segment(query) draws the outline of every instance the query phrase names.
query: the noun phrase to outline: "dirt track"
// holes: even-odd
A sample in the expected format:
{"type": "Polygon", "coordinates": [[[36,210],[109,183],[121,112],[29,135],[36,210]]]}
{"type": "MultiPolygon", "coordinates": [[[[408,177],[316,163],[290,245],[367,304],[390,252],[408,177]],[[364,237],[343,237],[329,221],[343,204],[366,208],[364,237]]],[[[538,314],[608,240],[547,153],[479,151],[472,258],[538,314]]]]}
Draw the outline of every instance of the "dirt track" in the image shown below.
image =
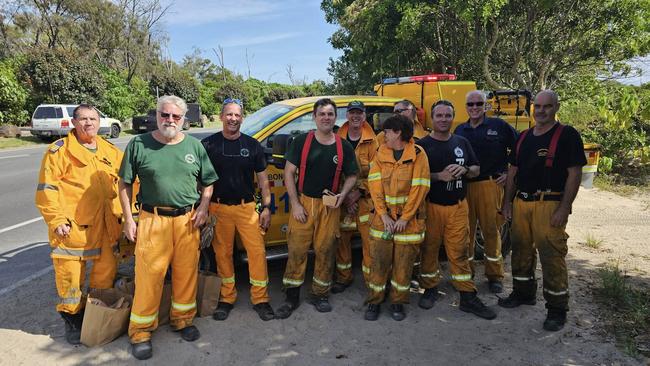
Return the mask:
{"type": "MultiPolygon", "coordinates": [[[[539,290],[537,305],[510,310],[498,308],[495,295],[488,294],[484,277],[477,276],[481,297],[499,313],[496,320],[486,321],[457,310],[457,294],[446,280],[441,289],[445,294],[433,309],[426,311],[416,307],[417,296],[413,293],[406,320],[396,323],[385,311],[376,322],[363,321],[365,292],[357,269],[355,285],[342,294],[332,295],[333,313],[321,314],[305,303],[287,320],[260,321],[249,305],[245,268],[238,271],[240,297],[229,319],[222,323],[205,317],[195,321],[204,336],[195,343],[184,342],[165,325],[154,334],[154,358],[142,364],[313,365],[423,365],[440,364],[469,365],[639,365],[644,363],[627,356],[615,348],[612,337],[605,332],[593,301],[590,287],[598,284],[597,268],[609,261],[617,261],[637,283],[650,287],[650,223],[649,196],[632,199],[593,189],[580,191],[569,224],[570,311],[568,325],[558,333],[545,332],[541,327],[545,314],[544,303],[539,290]],[[584,245],[588,233],[604,242],[597,250],[584,245]]],[[[52,271],[5,295],[0,300],[0,365],[54,364],[59,365],[136,363],[129,353],[128,339],[124,336],[104,347],[68,346],[63,337],[63,323],[53,309],[56,297],[52,271]]],[[[280,284],[284,263],[278,262],[270,265],[271,295],[274,308],[281,302],[280,284]]],[[[507,275],[506,282],[509,291],[511,280],[507,275]]]]}

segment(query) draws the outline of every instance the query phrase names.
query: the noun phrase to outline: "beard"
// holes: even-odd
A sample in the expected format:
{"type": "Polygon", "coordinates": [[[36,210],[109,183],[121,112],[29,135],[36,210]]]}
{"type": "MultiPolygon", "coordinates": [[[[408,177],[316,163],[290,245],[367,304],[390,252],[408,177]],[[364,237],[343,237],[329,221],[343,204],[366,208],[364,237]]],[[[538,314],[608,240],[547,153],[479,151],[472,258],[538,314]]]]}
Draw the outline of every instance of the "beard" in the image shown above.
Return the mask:
{"type": "Polygon", "coordinates": [[[160,133],[166,138],[172,139],[176,136],[180,129],[179,127],[171,124],[164,124],[162,125],[163,129],[160,129],[160,133]]]}

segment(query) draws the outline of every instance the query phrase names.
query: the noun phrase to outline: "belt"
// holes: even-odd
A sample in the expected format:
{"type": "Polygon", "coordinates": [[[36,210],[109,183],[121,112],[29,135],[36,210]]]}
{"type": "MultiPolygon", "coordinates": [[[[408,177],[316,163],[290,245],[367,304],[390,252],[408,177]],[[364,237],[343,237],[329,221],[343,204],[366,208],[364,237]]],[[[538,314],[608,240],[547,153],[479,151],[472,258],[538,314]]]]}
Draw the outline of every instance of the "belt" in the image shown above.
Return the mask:
{"type": "Polygon", "coordinates": [[[212,199],[211,198],[211,202],[227,205],[238,205],[253,202],[254,200],[253,198],[249,198],[231,199],[224,199],[217,197],[212,199]]]}
{"type": "Polygon", "coordinates": [[[468,179],[468,183],[484,181],[489,180],[495,180],[500,177],[501,174],[492,174],[494,175],[490,175],[468,179]]]}
{"type": "Polygon", "coordinates": [[[562,192],[535,192],[533,193],[517,191],[517,197],[524,201],[561,201],[562,197],[562,192]]]}
{"type": "Polygon", "coordinates": [[[173,217],[181,216],[191,211],[194,207],[199,204],[190,205],[180,208],[169,208],[157,207],[149,205],[145,203],[141,203],[141,207],[144,211],[162,216],[166,216],[173,217]]]}

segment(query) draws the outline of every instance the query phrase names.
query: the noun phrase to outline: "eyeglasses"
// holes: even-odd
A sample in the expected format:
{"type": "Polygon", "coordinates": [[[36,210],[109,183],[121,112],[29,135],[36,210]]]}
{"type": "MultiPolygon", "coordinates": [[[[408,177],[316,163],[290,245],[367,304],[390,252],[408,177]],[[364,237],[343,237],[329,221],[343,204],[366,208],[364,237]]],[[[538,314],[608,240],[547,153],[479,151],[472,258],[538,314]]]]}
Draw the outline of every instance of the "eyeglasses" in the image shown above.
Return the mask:
{"type": "Polygon", "coordinates": [[[404,109],[394,109],[394,113],[399,114],[400,114],[407,111],[411,111],[414,109],[410,108],[406,108],[404,109]]]}
{"type": "Polygon", "coordinates": [[[479,107],[484,106],[485,102],[481,102],[483,101],[479,102],[467,102],[466,105],[468,107],[472,107],[476,106],[479,107]]]}
{"type": "Polygon", "coordinates": [[[243,107],[243,104],[241,100],[239,99],[230,98],[226,98],[223,102],[223,105],[229,104],[233,103],[238,105],[241,107],[243,107]]]}
{"type": "Polygon", "coordinates": [[[183,115],[168,113],[159,111],[161,118],[166,119],[170,117],[170,116],[176,121],[180,121],[183,117],[183,115]]]}

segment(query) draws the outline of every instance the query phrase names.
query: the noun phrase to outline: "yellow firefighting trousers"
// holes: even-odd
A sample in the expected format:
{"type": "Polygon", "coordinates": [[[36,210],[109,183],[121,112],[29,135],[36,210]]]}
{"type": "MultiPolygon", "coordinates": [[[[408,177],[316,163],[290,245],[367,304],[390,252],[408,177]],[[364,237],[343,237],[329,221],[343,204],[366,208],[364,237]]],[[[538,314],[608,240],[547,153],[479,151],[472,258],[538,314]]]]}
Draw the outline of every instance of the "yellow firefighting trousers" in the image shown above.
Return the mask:
{"type": "Polygon", "coordinates": [[[490,281],[501,281],[504,275],[503,268],[503,259],[501,251],[501,241],[499,228],[504,222],[503,218],[498,212],[500,208],[503,197],[503,187],[499,186],[494,179],[483,180],[485,181],[473,182],[469,182],[467,189],[467,197],[469,212],[470,237],[469,253],[470,263],[474,272],[474,243],[476,235],[477,221],[480,226],[484,240],[485,270],[486,277],[490,281]]]}
{"type": "Polygon", "coordinates": [[[420,248],[420,244],[401,244],[397,243],[393,240],[384,240],[371,236],[369,248],[370,266],[370,271],[368,285],[369,291],[366,302],[370,304],[379,304],[383,302],[385,295],[385,285],[390,278],[391,287],[389,297],[391,303],[396,304],[404,304],[409,303],[410,284],[414,263],[419,254],[420,248]]]}
{"type": "Polygon", "coordinates": [[[568,310],[568,278],[565,258],[568,251],[567,243],[568,235],[565,230],[565,226],[559,227],[551,227],[550,222],[553,213],[559,205],[559,201],[526,201],[516,198],[513,204],[513,215],[511,231],[512,255],[513,289],[525,297],[530,298],[535,296],[537,288],[535,276],[536,260],[536,248],[542,265],[543,279],[543,294],[547,303],[545,307],[568,310]]]}
{"type": "Polygon", "coordinates": [[[178,330],[191,325],[196,312],[196,297],[198,273],[199,246],[199,230],[194,228],[191,220],[194,210],[180,216],[172,217],[159,215],[140,210],[135,253],[135,296],[130,318],[128,333],[132,343],[139,343],[151,339],[151,332],[157,328],[158,322],[158,312],[162,294],[164,277],[171,263],[172,272],[172,302],[170,314],[170,324],[172,328],[178,330]]]}
{"type": "Polygon", "coordinates": [[[60,300],[56,307],[57,312],[64,312],[72,314],[77,314],[84,308],[85,302],[82,295],[85,279],[86,266],[88,261],[93,261],[89,282],[90,289],[103,289],[112,288],[117,270],[117,262],[111,244],[106,243],[101,248],[100,255],[94,259],[84,259],[71,257],[69,258],[58,257],[52,258],[54,270],[56,287],[60,300]]]}
{"type": "Polygon", "coordinates": [[[339,235],[340,208],[329,208],[323,205],[322,199],[309,197],[301,194],[300,201],[307,213],[307,220],[304,224],[299,222],[290,214],[287,237],[288,247],[288,258],[283,280],[283,288],[296,287],[303,285],[306,269],[308,251],[313,242],[315,256],[315,263],[311,294],[317,297],[327,296],[332,282],[336,239],[339,235]]]}
{"type": "Polygon", "coordinates": [[[358,202],[359,207],[358,214],[355,218],[354,227],[355,228],[347,228],[342,220],[341,225],[341,235],[338,241],[338,245],[336,253],[336,282],[344,284],[349,284],[353,281],[352,266],[351,239],[354,233],[354,229],[358,231],[361,237],[362,245],[362,270],[365,282],[367,285],[370,265],[369,250],[369,233],[370,223],[369,225],[370,209],[373,205],[370,197],[365,198],[361,197],[358,202]]]}
{"type": "Polygon", "coordinates": [[[267,263],[265,253],[265,243],[259,225],[259,215],[256,210],[255,202],[236,205],[228,205],[217,203],[210,203],[210,212],[216,216],[215,236],[212,243],[215,253],[218,273],[222,281],[220,293],[220,301],[232,304],[236,301],[237,293],[235,285],[235,274],[233,260],[235,233],[237,232],[247,253],[248,258],[249,280],[251,287],[250,299],[253,304],[269,302],[269,297],[267,289],[268,281],[267,263]]]}
{"type": "Polygon", "coordinates": [[[476,292],[476,288],[472,280],[471,271],[468,255],[469,239],[468,207],[467,201],[464,200],[454,205],[446,206],[427,202],[427,220],[425,241],[422,245],[420,279],[420,286],[426,289],[437,287],[442,277],[439,268],[439,257],[440,246],[444,243],[445,249],[449,263],[451,277],[453,286],[459,291],[466,292],[476,292]]]}

